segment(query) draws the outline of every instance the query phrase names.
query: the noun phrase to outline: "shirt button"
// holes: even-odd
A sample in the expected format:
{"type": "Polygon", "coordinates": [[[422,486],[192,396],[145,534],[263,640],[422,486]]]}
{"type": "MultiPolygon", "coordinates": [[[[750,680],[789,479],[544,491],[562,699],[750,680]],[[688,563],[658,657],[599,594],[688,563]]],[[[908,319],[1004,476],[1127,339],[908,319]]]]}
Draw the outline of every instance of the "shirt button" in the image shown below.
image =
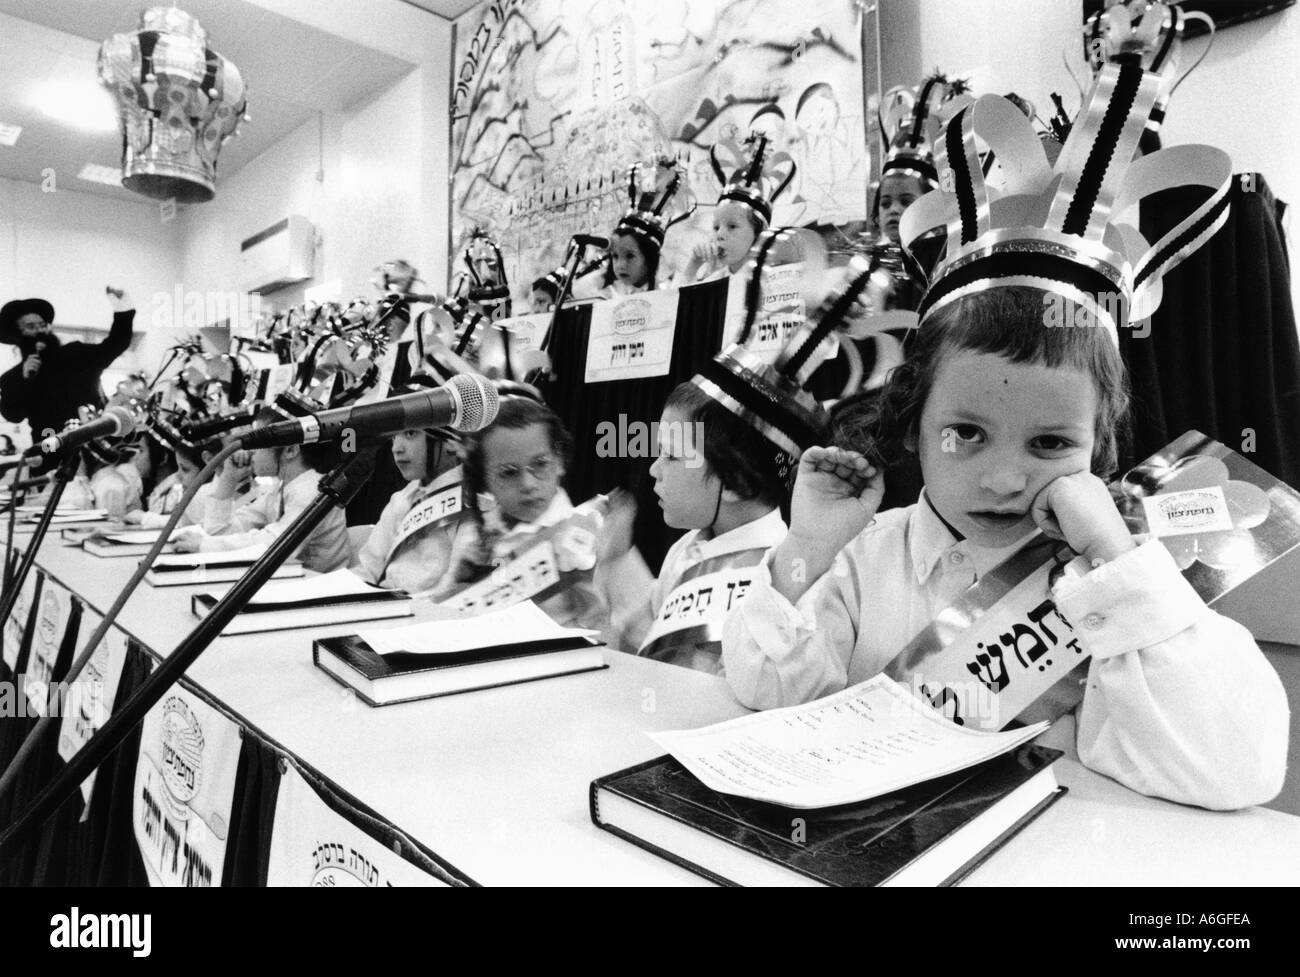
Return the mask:
{"type": "Polygon", "coordinates": [[[1085,627],[1090,630],[1097,630],[1101,628],[1105,621],[1105,616],[1097,613],[1092,613],[1087,615],[1083,622],[1085,627]]]}
{"type": "Polygon", "coordinates": [[[954,551],[949,555],[950,562],[954,565],[961,565],[964,561],[964,555],[958,551],[954,551]]]}

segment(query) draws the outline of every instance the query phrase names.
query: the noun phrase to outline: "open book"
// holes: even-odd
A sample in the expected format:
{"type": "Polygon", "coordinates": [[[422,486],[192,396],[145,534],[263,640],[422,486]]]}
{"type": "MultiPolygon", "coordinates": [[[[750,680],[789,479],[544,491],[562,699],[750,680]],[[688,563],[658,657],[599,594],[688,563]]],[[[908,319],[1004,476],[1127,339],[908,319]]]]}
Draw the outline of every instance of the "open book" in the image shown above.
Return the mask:
{"type": "Polygon", "coordinates": [[[314,643],[313,660],[321,668],[372,705],[381,705],[605,668],[598,632],[562,627],[529,600],[504,609],[471,618],[444,620],[381,630],[365,630],[356,635],[319,639],[314,643]]]}
{"type": "MultiPolygon", "coordinates": [[[[406,592],[387,590],[368,584],[346,568],[332,572],[294,580],[272,580],[267,582],[223,630],[222,635],[231,635],[409,616],[413,614],[411,598],[406,592]]],[[[192,597],[192,611],[200,618],[207,616],[228,590],[197,594],[192,597]]]]}
{"type": "Polygon", "coordinates": [[[880,676],[811,704],[751,715],[698,730],[647,734],[674,754],[596,780],[591,789],[591,812],[594,823],[718,882],[743,884],[936,885],[957,881],[1062,794],[1050,766],[1060,752],[1027,745],[1047,724],[992,734],[957,726],[888,678],[880,676]]]}

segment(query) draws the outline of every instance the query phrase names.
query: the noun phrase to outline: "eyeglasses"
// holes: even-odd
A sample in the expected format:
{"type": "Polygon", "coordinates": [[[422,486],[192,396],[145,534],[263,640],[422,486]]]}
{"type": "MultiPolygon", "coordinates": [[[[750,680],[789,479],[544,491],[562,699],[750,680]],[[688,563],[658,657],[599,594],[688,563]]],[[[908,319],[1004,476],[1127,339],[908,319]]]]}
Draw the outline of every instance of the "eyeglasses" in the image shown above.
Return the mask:
{"type": "Polygon", "coordinates": [[[521,480],[525,471],[536,479],[544,481],[553,477],[557,474],[559,467],[559,460],[549,454],[535,459],[529,464],[523,466],[515,465],[501,465],[493,471],[493,475],[500,481],[508,483],[516,483],[521,480]]]}

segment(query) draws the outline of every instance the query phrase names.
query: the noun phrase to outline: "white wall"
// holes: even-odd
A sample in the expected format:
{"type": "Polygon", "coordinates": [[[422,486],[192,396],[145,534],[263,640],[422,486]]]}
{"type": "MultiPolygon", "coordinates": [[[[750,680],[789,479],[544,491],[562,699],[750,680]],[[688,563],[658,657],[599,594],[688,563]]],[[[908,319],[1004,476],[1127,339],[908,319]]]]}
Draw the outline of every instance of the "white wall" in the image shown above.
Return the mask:
{"type": "Polygon", "coordinates": [[[299,302],[306,287],[337,284],[341,299],[374,294],[370,281],[375,265],[398,256],[418,266],[430,288],[441,289],[446,285],[448,131],[450,24],[443,25],[441,49],[431,52],[428,65],[416,68],[378,97],[348,112],[328,114],[303,126],[220,184],[215,201],[188,208],[181,219],[184,231],[181,275],[187,289],[228,291],[239,289],[239,243],[291,212],[307,215],[319,231],[314,279],[265,297],[266,303],[278,308],[299,302]]]}
{"type": "MultiPolygon", "coordinates": [[[[41,185],[0,178],[0,294],[9,297],[45,297],[56,306],[56,326],[107,331],[112,314],[103,289],[109,284],[126,289],[142,311],[137,318],[137,340],[131,351],[114,365],[117,371],[154,367],[175,334],[148,332],[148,303],[155,292],[172,287],[179,279],[182,232],[178,220],[162,224],[156,204],[139,204],[83,193],[56,181],[53,192],[45,192],[41,185]]],[[[15,360],[13,347],[0,347],[0,367],[6,367],[15,360]]]]}

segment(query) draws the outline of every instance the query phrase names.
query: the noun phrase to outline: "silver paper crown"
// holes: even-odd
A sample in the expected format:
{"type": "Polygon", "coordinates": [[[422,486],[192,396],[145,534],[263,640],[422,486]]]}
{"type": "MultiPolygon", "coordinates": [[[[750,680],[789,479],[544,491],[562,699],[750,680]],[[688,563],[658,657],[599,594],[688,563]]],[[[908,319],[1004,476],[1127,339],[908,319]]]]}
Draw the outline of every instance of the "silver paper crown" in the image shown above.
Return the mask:
{"type": "Polygon", "coordinates": [[[1084,55],[1094,76],[1107,64],[1135,64],[1160,79],[1158,93],[1146,125],[1148,131],[1157,135],[1163,121],[1167,104],[1177,87],[1205,58],[1213,42],[1215,27],[1213,19],[1203,12],[1185,12],[1179,5],[1152,0],[1115,0],[1109,6],[1088,18],[1083,29],[1084,55]],[[1209,40],[1197,59],[1185,70],[1180,70],[1184,59],[1183,42],[1188,21],[1199,21],[1208,27],[1209,40]]]}
{"type": "Polygon", "coordinates": [[[968,91],[968,83],[963,79],[950,79],[936,71],[915,90],[902,86],[891,89],[883,96],[880,122],[881,134],[886,143],[881,179],[893,172],[916,176],[931,190],[938,185],[933,156],[933,142],[939,127],[939,111],[942,106],[968,91]]]}
{"type": "Polygon", "coordinates": [[[681,187],[685,174],[681,164],[671,157],[660,157],[648,171],[652,175],[653,185],[648,189],[642,189],[641,182],[643,171],[641,162],[635,164],[629,169],[628,185],[629,209],[620,220],[615,232],[626,231],[648,241],[657,249],[661,247],[668,229],[690,217],[697,208],[693,201],[687,210],[674,215],[666,213],[681,187]]]}
{"type": "Polygon", "coordinates": [[[1159,303],[1161,276],[1202,245],[1226,220],[1232,161],[1219,149],[1197,145],[1178,146],[1133,159],[1143,128],[1158,95],[1160,78],[1135,64],[1103,66],[1058,158],[1051,166],[1030,121],[1009,100],[987,95],[956,112],[946,123],[936,156],[941,187],[913,204],[904,214],[899,228],[905,249],[938,227],[947,229],[946,249],[931,275],[929,287],[918,311],[921,318],[966,295],[999,285],[1024,285],[1045,289],[1080,304],[1111,330],[1149,315],[1159,303]],[[1178,186],[1201,186],[1212,190],[1207,200],[1152,246],[1135,227],[1136,204],[1149,195],[1178,186]],[[980,154],[985,148],[997,156],[1002,184],[996,187],[986,180],[980,154]]]}
{"type": "Polygon", "coordinates": [[[150,197],[202,203],[214,197],[218,156],[223,143],[234,135],[246,108],[245,85],[236,66],[208,47],[206,32],[195,18],[175,7],[156,7],[143,12],[137,32],[111,36],[100,48],[98,66],[100,80],[116,97],[124,130],[123,187],[150,197]]]}
{"type": "Polygon", "coordinates": [[[748,206],[767,224],[771,222],[773,204],[794,178],[797,168],[793,159],[786,154],[768,155],[769,141],[766,135],[757,132],[750,135],[742,144],[730,143],[718,144],[710,148],[710,161],[716,177],[723,186],[718,201],[733,200],[748,206]],[[735,168],[729,178],[717,153],[720,145],[731,158],[730,162],[735,168]]]}

